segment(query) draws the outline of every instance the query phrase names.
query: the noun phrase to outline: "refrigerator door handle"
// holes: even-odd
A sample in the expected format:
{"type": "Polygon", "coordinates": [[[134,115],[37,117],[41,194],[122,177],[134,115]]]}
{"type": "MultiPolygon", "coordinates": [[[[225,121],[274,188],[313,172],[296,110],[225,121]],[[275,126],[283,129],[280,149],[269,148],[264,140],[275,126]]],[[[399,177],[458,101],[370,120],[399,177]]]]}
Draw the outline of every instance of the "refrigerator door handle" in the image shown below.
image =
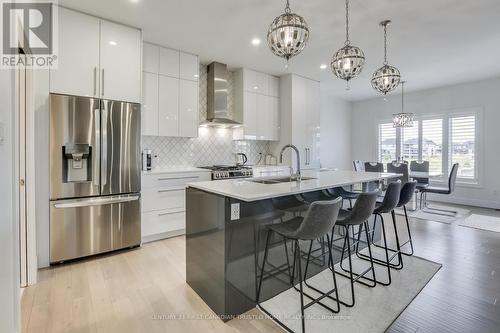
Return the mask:
{"type": "Polygon", "coordinates": [[[101,135],[101,175],[101,194],[103,191],[104,185],[106,185],[108,176],[107,174],[108,162],[108,149],[107,136],[108,114],[108,101],[102,101],[101,126],[102,124],[101,135]]]}
{"type": "Polygon", "coordinates": [[[93,182],[95,186],[100,187],[100,172],[101,146],[101,131],[100,127],[101,123],[100,114],[100,110],[95,108],[94,112],[95,132],[95,143],[93,161],[93,182]]]}
{"type": "Polygon", "coordinates": [[[135,201],[139,199],[139,195],[131,195],[133,196],[117,197],[98,198],[86,199],[80,199],[58,203],[54,204],[54,208],[61,209],[82,207],[95,206],[122,203],[126,202],[135,201]]]}

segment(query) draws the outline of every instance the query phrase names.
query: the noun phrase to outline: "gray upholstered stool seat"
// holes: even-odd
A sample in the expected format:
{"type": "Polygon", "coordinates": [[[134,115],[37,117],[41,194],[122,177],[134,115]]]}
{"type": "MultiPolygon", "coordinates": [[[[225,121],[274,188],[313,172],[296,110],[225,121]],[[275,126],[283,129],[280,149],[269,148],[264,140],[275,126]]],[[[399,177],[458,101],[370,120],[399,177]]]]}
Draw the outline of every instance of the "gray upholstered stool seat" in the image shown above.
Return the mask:
{"type": "Polygon", "coordinates": [[[267,227],[268,229],[273,231],[287,238],[291,239],[295,239],[296,237],[297,230],[300,226],[304,218],[300,216],[297,216],[287,221],[280,223],[269,225],[267,227]]]}

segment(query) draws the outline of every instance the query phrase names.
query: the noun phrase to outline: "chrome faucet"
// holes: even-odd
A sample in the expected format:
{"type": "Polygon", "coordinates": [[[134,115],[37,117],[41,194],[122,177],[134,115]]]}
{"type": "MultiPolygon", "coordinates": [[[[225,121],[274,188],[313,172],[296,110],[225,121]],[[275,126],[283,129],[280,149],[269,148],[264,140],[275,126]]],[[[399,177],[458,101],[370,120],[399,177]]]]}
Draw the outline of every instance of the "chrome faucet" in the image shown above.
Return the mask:
{"type": "Polygon", "coordinates": [[[280,158],[279,160],[281,164],[283,161],[283,155],[284,151],[288,148],[292,148],[296,153],[297,157],[297,164],[296,173],[291,175],[292,178],[299,182],[301,181],[300,159],[300,155],[299,151],[296,146],[295,146],[291,144],[286,144],[281,150],[280,154],[280,158]]]}

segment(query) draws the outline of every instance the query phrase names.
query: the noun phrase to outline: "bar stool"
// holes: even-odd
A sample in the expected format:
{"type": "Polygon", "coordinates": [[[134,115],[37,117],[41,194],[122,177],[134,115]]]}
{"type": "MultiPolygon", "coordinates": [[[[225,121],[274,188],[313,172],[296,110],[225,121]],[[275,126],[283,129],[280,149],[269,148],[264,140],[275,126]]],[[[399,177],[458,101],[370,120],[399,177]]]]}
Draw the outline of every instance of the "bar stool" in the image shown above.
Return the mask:
{"type": "Polygon", "coordinates": [[[414,252],[408,217],[407,212],[406,205],[412,198],[416,191],[417,181],[413,181],[407,183],[403,185],[401,189],[399,202],[397,206],[399,208],[403,207],[409,240],[402,244],[400,244],[400,248],[404,246],[409,243],[410,244],[411,252],[407,252],[401,251],[401,253],[408,256],[412,256],[414,252]]]}
{"type": "Polygon", "coordinates": [[[340,268],[349,275],[335,270],[333,262],[330,268],[335,273],[350,279],[351,289],[351,302],[349,303],[339,300],[340,303],[348,307],[352,307],[355,303],[354,284],[356,282],[369,287],[376,287],[376,281],[374,265],[372,260],[369,268],[359,273],[353,272],[351,247],[355,246],[358,247],[362,230],[364,227],[368,248],[369,258],[372,258],[371,245],[370,238],[368,232],[369,231],[368,220],[373,213],[375,206],[378,192],[365,192],[360,195],[355,204],[352,210],[340,210],[336,225],[345,229],[345,234],[340,263],[340,268]],[[349,270],[343,267],[344,257],[346,250],[349,263],[349,270]],[[359,225],[358,238],[354,243],[354,227],[359,225]],[[351,237],[349,231],[352,228],[353,238],[353,242],[351,245],[351,237]],[[372,278],[364,276],[371,271],[372,278]],[[361,281],[360,278],[370,282],[361,281]]]}
{"type": "Polygon", "coordinates": [[[353,205],[352,204],[352,200],[356,200],[359,196],[361,192],[354,192],[345,190],[343,187],[338,187],[334,188],[327,189],[327,190],[331,195],[336,197],[340,196],[342,199],[342,201],[347,200],[349,201],[350,208],[352,209],[353,205]]]}
{"type": "Polygon", "coordinates": [[[385,222],[382,213],[391,213],[395,230],[396,230],[396,222],[394,210],[399,202],[401,187],[401,182],[395,182],[393,183],[389,183],[382,202],[377,202],[373,213],[375,216],[371,233],[371,242],[373,242],[374,234],[377,221],[377,217],[380,217],[382,232],[383,246],[373,243],[374,246],[384,249],[385,255],[385,261],[381,259],[365,256],[367,255],[360,253],[356,248],[356,254],[360,259],[372,261],[376,263],[387,267],[388,277],[388,281],[384,282],[377,280],[376,282],[382,285],[387,286],[391,284],[391,267],[393,268],[402,267],[402,257],[400,251],[398,234],[395,232],[397,249],[393,255],[389,257],[389,249],[387,244],[387,240],[385,228],[385,222]],[[397,255],[398,257],[398,264],[391,264],[392,259],[397,255]]]}
{"type": "MultiPolygon", "coordinates": [[[[267,315],[272,316],[267,310],[259,304],[264,272],[264,266],[266,262],[268,254],[270,240],[273,233],[280,235],[286,240],[291,240],[294,245],[294,254],[293,267],[290,275],[290,283],[295,290],[294,280],[297,275],[299,282],[299,289],[301,308],[302,332],[305,332],[305,320],[304,313],[305,309],[316,303],[334,313],[338,313],[340,310],[335,272],[331,270],[333,279],[334,288],[326,292],[320,292],[322,295],[316,298],[304,292],[303,287],[303,279],[301,259],[301,253],[299,241],[308,241],[312,244],[314,240],[326,236],[328,242],[329,262],[333,262],[331,246],[331,241],[329,233],[333,228],[337,219],[341,203],[341,198],[330,201],[312,202],[304,217],[295,217],[285,222],[268,226],[268,230],[261,274],[259,281],[256,300],[257,306],[264,311],[267,315]],[[334,309],[320,301],[328,297],[336,301],[337,308],[334,309]],[[310,299],[310,303],[304,304],[304,296],[310,299]],[[334,292],[336,297],[329,296],[334,292]]],[[[287,327],[277,319],[272,317],[284,327],[287,327]]]]}

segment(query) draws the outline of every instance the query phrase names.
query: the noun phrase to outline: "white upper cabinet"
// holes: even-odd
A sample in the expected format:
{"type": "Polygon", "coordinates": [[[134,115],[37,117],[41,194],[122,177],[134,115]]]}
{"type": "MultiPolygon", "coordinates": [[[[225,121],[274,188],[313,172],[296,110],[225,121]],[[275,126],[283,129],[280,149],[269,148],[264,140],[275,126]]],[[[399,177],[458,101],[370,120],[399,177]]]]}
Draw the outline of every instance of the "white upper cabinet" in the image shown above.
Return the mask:
{"type": "Polygon", "coordinates": [[[141,111],[142,118],[141,116],[142,135],[157,135],[158,133],[158,75],[146,72],[144,72],[143,77],[143,101],[141,111]]]}
{"type": "Polygon", "coordinates": [[[259,140],[278,141],[280,136],[280,126],[279,121],[280,117],[279,96],[279,79],[270,75],[246,69],[240,69],[234,73],[234,113],[236,119],[243,122],[244,127],[233,130],[233,139],[238,140],[259,140]]]}
{"type": "Polygon", "coordinates": [[[199,75],[199,65],[198,56],[182,52],[180,52],[180,73],[179,77],[182,79],[194,81],[198,81],[199,75]]]}
{"type": "Polygon", "coordinates": [[[167,48],[160,47],[160,54],[159,52],[160,61],[159,74],[161,75],[179,78],[180,58],[180,51],[167,48]]]}
{"type": "Polygon", "coordinates": [[[179,80],[171,77],[159,75],[159,97],[158,126],[159,128],[158,135],[163,136],[179,136],[179,80]]]}
{"type": "Polygon", "coordinates": [[[198,82],[185,80],[180,80],[179,89],[179,136],[184,137],[197,137],[198,135],[199,120],[198,113],[198,82]]]}
{"type": "Polygon", "coordinates": [[[160,47],[153,44],[147,43],[143,43],[143,71],[151,73],[158,73],[159,69],[159,65],[160,47]]]}
{"type": "MultiPolygon", "coordinates": [[[[168,48],[153,45],[148,43],[144,43],[144,60],[148,59],[148,64],[144,63],[144,72],[145,80],[151,74],[157,78],[158,84],[155,88],[152,84],[145,84],[144,96],[156,96],[157,100],[157,108],[156,113],[150,112],[147,115],[146,122],[152,117],[157,125],[155,130],[154,125],[146,126],[147,131],[142,133],[148,135],[178,137],[197,137],[199,124],[198,105],[198,94],[199,90],[198,83],[198,57],[193,55],[168,48]],[[158,54],[158,67],[154,67],[155,62],[155,58],[154,54],[158,54]],[[154,91],[145,91],[149,89],[157,89],[154,91]],[[182,79],[183,76],[189,79],[182,79]]],[[[148,106],[148,112],[152,110],[148,106]]]]}
{"type": "Polygon", "coordinates": [[[55,93],[79,95],[80,96],[92,96],[97,97],[99,93],[99,19],[91,16],[85,15],[60,7],[58,10],[59,29],[58,42],[58,64],[57,69],[50,69],[50,91],[55,93]]]}
{"type": "Polygon", "coordinates": [[[50,69],[50,91],[53,92],[84,96],[91,96],[131,102],[141,102],[141,79],[142,75],[141,66],[141,30],[135,29],[63,8],[59,8],[59,46],[58,69],[50,69]]]}
{"type": "Polygon", "coordinates": [[[100,49],[101,55],[100,59],[101,75],[101,95],[103,98],[133,102],[140,102],[141,90],[141,78],[142,74],[141,67],[141,33],[139,30],[110,22],[101,20],[101,38],[100,49]]]}
{"type": "MultiPolygon", "coordinates": [[[[281,88],[280,101],[282,105],[281,124],[281,138],[280,147],[290,143],[294,145],[299,149],[302,167],[320,167],[320,108],[319,104],[320,94],[320,89],[319,82],[296,75],[290,74],[281,78],[280,84],[281,88]]],[[[295,156],[292,154],[292,166],[295,166],[295,156]]]]}
{"type": "Polygon", "coordinates": [[[274,76],[269,76],[269,95],[273,97],[279,97],[279,78],[274,76]]]}

